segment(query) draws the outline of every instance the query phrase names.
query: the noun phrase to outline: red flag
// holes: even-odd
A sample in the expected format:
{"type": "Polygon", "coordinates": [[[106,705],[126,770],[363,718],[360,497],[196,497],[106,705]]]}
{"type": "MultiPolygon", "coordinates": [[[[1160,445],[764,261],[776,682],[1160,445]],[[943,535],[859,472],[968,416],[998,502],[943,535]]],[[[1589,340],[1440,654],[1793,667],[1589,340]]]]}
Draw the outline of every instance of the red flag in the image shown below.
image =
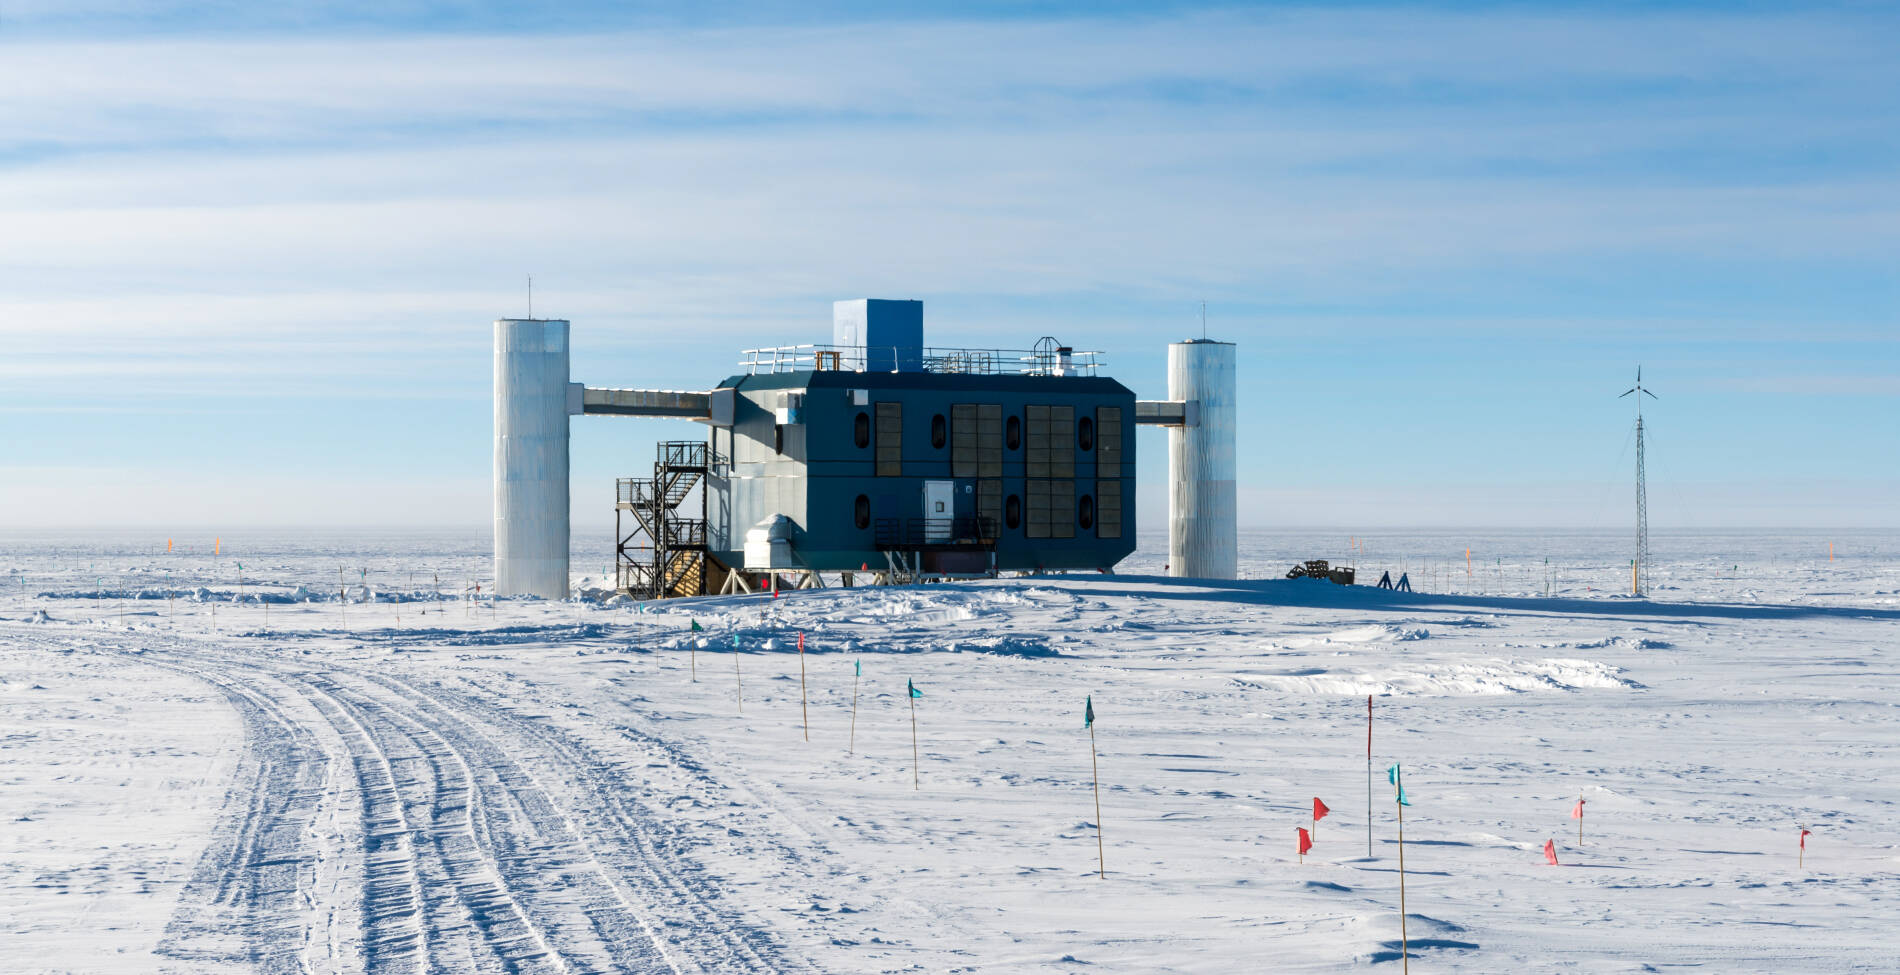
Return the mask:
{"type": "Polygon", "coordinates": [[[1580,798],[1573,808],[1570,814],[1570,818],[1579,819],[1583,818],[1584,800],[1580,798]]]}
{"type": "Polygon", "coordinates": [[[1313,800],[1313,809],[1312,818],[1316,821],[1325,817],[1331,810],[1317,796],[1313,800]]]}
{"type": "Polygon", "coordinates": [[[1811,831],[1804,828],[1800,832],[1800,848],[1805,851],[1805,838],[1809,835],[1811,835],[1811,831]]]}
{"type": "Polygon", "coordinates": [[[1547,861],[1550,865],[1559,865],[1555,849],[1553,840],[1547,840],[1544,849],[1544,854],[1547,861]]]}
{"type": "Polygon", "coordinates": [[[1298,853],[1303,856],[1307,852],[1311,850],[1313,846],[1309,832],[1306,828],[1296,828],[1298,836],[1298,853]]]}
{"type": "Polygon", "coordinates": [[[804,652],[805,640],[805,635],[801,630],[798,634],[798,652],[802,654],[804,652]]]}

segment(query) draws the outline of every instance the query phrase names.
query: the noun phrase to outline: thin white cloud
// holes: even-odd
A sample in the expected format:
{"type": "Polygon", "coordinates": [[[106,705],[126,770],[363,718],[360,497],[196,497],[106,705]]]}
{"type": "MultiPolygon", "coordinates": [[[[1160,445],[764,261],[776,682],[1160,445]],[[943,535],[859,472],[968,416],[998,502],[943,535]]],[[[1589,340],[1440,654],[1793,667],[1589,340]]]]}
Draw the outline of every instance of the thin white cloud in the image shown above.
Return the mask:
{"type": "Polygon", "coordinates": [[[640,368],[723,376],[735,347],[821,338],[827,300],[851,295],[980,296],[1003,314],[932,320],[932,335],[1003,344],[1055,330],[1133,353],[1115,362],[1125,378],[1156,372],[1153,310],[1195,300],[1294,309],[1222,322],[1248,340],[1315,327],[1298,308],[1325,305],[1325,326],[1379,337],[1427,327],[1443,335],[1544,334],[1806,341],[1871,328],[1879,309],[1789,307],[1900,247],[1900,181],[1893,173],[1892,99],[1900,78],[1880,32],[1855,15],[1444,13],[1406,10],[1235,12],[1138,19],[671,30],[556,37],[154,38],[101,43],[0,41],[0,372],[0,413],[122,396],[187,411],[211,397],[482,395],[489,318],[523,312],[522,275],[543,282],[537,311],[575,319],[580,378],[640,384],[640,368]],[[1614,301],[1627,279],[1658,262],[1695,262],[1713,277],[1658,306],[1614,301]],[[1607,300],[1579,310],[1542,301],[1527,277],[1598,274],[1607,300]],[[1770,308],[1722,299],[1727,285],[1783,274],[1797,296],[1770,308]]]}

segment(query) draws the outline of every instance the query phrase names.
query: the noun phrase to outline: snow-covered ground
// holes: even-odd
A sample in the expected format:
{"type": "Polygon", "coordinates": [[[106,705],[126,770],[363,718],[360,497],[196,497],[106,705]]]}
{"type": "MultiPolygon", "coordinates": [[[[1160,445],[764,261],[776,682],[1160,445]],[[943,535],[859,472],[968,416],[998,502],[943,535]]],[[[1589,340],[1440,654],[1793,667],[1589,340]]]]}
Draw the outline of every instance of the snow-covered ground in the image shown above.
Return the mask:
{"type": "MultiPolygon", "coordinates": [[[[1439,533],[1351,539],[1345,534],[1258,534],[1243,539],[1248,581],[1200,585],[1161,578],[1154,538],[1119,574],[632,604],[463,598],[489,572],[482,543],[439,536],[225,537],[223,549],[82,536],[0,536],[0,965],[5,972],[457,972],[1312,971],[1397,966],[1400,948],[1398,837],[1386,766],[1405,767],[1405,935],[1422,971],[1900,971],[1900,535],[1817,535],[1658,535],[1653,599],[1628,598],[1627,541],[1621,535],[1439,533]],[[1275,578],[1310,556],[1356,561],[1364,584],[1403,568],[1419,593],[1275,578]],[[1094,699],[1106,880],[1097,876],[1097,824],[1083,698],[1094,699]],[[1303,863],[1294,848],[1317,795],[1332,808],[1303,863]],[[1366,695],[1374,697],[1373,818],[1367,835],[1366,695]],[[1586,799],[1582,843],[1569,809],[1586,799]]],[[[606,541],[577,541],[575,571],[597,585],[606,541]]]]}

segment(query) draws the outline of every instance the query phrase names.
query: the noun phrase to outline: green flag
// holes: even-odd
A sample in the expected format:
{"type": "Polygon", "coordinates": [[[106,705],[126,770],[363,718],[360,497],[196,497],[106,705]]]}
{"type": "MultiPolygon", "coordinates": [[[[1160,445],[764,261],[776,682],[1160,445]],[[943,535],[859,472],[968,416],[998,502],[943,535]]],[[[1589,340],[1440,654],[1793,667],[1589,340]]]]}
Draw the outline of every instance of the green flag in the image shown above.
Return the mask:
{"type": "Polygon", "coordinates": [[[1085,729],[1090,729],[1095,718],[1092,707],[1092,695],[1085,698],[1085,729]]]}
{"type": "Polygon", "coordinates": [[[702,632],[703,628],[696,619],[691,621],[690,632],[702,632]]]}
{"type": "Polygon", "coordinates": [[[920,690],[916,688],[910,679],[907,679],[908,696],[912,698],[920,698],[923,696],[920,690]]]}
{"type": "Polygon", "coordinates": [[[861,660],[854,660],[854,676],[858,676],[861,677],[861,660]]]}

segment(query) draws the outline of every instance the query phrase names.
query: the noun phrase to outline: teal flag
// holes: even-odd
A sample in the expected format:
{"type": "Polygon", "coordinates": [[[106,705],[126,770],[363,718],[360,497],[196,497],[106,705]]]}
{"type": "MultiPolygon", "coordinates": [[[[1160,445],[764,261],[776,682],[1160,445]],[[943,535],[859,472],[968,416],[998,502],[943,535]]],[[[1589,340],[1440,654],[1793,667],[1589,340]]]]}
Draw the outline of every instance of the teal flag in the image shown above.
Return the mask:
{"type": "Polygon", "coordinates": [[[740,648],[740,642],[739,638],[736,634],[731,637],[732,648],[736,653],[740,648]]]}
{"type": "Polygon", "coordinates": [[[1085,729],[1090,729],[1095,718],[1092,706],[1092,694],[1085,699],[1085,729]]]}
{"type": "Polygon", "coordinates": [[[1388,768],[1388,782],[1396,787],[1396,800],[1399,805],[1407,806],[1411,805],[1403,789],[1400,765],[1396,764],[1388,768]]]}
{"type": "Polygon", "coordinates": [[[907,679],[908,696],[912,698],[920,698],[923,696],[920,690],[916,688],[910,679],[907,679]]]}
{"type": "Polygon", "coordinates": [[[691,621],[690,632],[703,632],[703,628],[695,619],[691,621]]]}
{"type": "Polygon", "coordinates": [[[854,660],[854,676],[861,677],[861,660],[854,660]]]}

